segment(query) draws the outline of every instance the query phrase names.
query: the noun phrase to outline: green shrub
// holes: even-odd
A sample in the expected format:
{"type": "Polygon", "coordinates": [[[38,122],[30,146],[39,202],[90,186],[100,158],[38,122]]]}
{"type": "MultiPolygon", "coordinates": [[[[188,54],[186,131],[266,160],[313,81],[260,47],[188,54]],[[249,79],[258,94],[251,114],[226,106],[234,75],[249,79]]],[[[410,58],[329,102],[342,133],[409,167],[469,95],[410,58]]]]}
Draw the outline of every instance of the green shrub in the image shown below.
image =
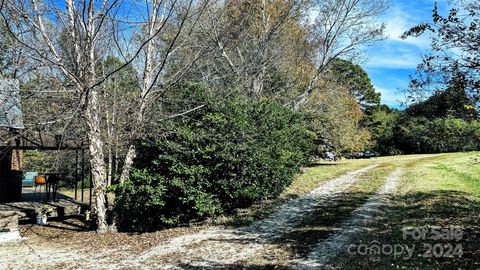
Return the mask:
{"type": "Polygon", "coordinates": [[[392,110],[385,105],[369,109],[364,116],[362,123],[369,131],[372,137],[372,143],[371,150],[375,151],[381,155],[393,155],[400,154],[400,151],[395,143],[395,130],[397,126],[399,117],[400,117],[401,113],[397,111],[392,110]]]}
{"type": "Polygon", "coordinates": [[[436,118],[432,120],[422,117],[404,119],[399,125],[396,136],[398,141],[398,147],[405,153],[436,153],[447,152],[470,151],[480,150],[480,124],[477,120],[468,121],[450,116],[443,118],[436,118]]]}
{"type": "MultiPolygon", "coordinates": [[[[278,196],[291,181],[300,168],[307,160],[311,146],[310,140],[312,135],[305,127],[302,115],[292,111],[274,102],[265,100],[253,100],[241,97],[230,100],[213,102],[207,97],[200,95],[205,103],[205,107],[184,117],[175,118],[163,123],[158,132],[165,135],[147,139],[141,143],[138,156],[135,162],[135,169],[128,182],[116,188],[116,207],[121,228],[129,230],[150,230],[179,224],[216,215],[240,207],[246,207],[259,200],[278,196]]],[[[194,88],[199,91],[198,86],[187,85],[187,90],[194,88]]]]}

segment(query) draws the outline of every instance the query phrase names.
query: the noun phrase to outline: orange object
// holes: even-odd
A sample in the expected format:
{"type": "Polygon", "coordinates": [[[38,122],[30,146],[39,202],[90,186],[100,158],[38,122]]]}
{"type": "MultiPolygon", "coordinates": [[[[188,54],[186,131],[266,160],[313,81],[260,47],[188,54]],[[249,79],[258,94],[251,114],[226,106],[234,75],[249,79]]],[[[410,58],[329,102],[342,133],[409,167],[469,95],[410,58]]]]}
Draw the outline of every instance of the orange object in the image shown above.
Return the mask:
{"type": "Polygon", "coordinates": [[[46,180],[45,177],[41,176],[37,176],[35,179],[35,184],[39,185],[46,184],[46,180]]]}

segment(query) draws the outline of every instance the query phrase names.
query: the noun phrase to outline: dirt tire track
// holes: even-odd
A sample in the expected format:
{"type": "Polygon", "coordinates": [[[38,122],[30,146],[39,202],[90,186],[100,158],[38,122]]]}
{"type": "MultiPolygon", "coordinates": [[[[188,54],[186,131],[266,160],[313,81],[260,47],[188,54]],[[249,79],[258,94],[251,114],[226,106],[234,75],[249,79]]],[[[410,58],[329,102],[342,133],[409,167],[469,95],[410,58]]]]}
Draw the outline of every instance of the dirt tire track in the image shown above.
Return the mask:
{"type": "Polygon", "coordinates": [[[382,163],[380,162],[349,172],[330,180],[325,181],[318,187],[307,194],[294,199],[289,200],[274,210],[272,214],[265,219],[257,221],[249,226],[232,229],[213,227],[194,234],[177,237],[158,245],[135,257],[129,256],[118,258],[117,253],[123,250],[99,250],[77,249],[70,247],[49,246],[45,245],[28,248],[24,246],[10,246],[10,251],[0,249],[0,255],[7,259],[0,263],[9,269],[23,269],[32,265],[39,269],[50,269],[58,267],[65,268],[72,267],[76,269],[181,269],[192,268],[209,269],[227,266],[244,264],[257,256],[276,239],[295,229],[297,225],[301,223],[306,214],[317,206],[339,196],[360,180],[362,175],[382,163]]]}
{"type": "Polygon", "coordinates": [[[327,181],[304,196],[289,200],[279,207],[266,219],[255,222],[249,226],[233,229],[212,228],[193,235],[179,237],[148,251],[133,260],[124,261],[119,267],[151,268],[178,269],[187,267],[212,268],[227,265],[233,265],[241,261],[248,260],[257,255],[273,240],[281,237],[294,229],[303,219],[304,215],[319,205],[339,195],[361,179],[359,177],[380,164],[377,163],[349,172],[338,177],[327,181]],[[178,258],[169,261],[169,254],[174,254],[178,258]]]}
{"type": "Polygon", "coordinates": [[[306,258],[297,263],[294,269],[324,269],[329,267],[333,267],[332,263],[335,258],[340,254],[347,251],[352,239],[359,235],[368,231],[371,224],[379,217],[385,215],[382,209],[387,204],[390,197],[395,191],[399,183],[404,172],[404,168],[396,168],[387,178],[383,186],[376,194],[369,198],[367,202],[353,212],[352,217],[342,224],[340,231],[332,235],[327,239],[319,243],[306,258]]]}

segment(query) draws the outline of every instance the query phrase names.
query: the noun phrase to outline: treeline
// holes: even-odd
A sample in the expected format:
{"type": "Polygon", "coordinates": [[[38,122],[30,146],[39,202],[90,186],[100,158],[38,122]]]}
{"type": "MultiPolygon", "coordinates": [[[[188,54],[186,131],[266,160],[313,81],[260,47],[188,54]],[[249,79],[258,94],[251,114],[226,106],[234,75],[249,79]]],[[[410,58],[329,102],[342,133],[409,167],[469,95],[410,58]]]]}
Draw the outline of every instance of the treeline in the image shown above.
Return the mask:
{"type": "MultiPolygon", "coordinates": [[[[277,196],[291,181],[300,168],[313,159],[332,155],[338,157],[351,153],[374,149],[384,154],[445,151],[473,148],[474,141],[452,132],[462,130],[462,135],[475,134],[476,114],[469,118],[449,112],[431,119],[431,113],[412,109],[402,113],[386,109],[379,104],[380,96],[373,87],[365,71],[354,62],[363,55],[366,47],[384,39],[384,25],[377,20],[389,6],[389,0],[323,1],[297,0],[243,0],[221,1],[201,0],[157,1],[106,1],[101,5],[93,4],[86,9],[82,2],[72,2],[66,7],[60,3],[43,0],[37,0],[34,5],[17,0],[5,2],[0,11],[0,76],[20,80],[25,125],[29,130],[49,133],[65,141],[77,141],[88,147],[93,187],[93,215],[100,233],[118,227],[124,230],[151,230],[204,218],[247,206],[256,201],[277,196]],[[116,192],[114,214],[109,213],[106,192],[116,192]],[[437,143],[438,138],[458,139],[454,142],[437,143]],[[457,146],[464,141],[470,142],[464,147],[457,146]]],[[[478,90],[477,71],[465,77],[467,94],[471,96],[472,87],[478,90]]],[[[476,23],[470,27],[460,26],[456,32],[470,31],[472,43],[479,41],[476,23]]],[[[475,49],[466,53],[465,65],[457,65],[462,73],[479,52],[475,49]]],[[[449,24],[459,23],[454,14],[445,19],[435,13],[434,21],[449,24]]],[[[434,29],[425,26],[418,28],[419,32],[434,29]]],[[[474,4],[471,8],[474,15],[478,7],[474,4]]]]}
{"type": "MultiPolygon", "coordinates": [[[[331,96],[313,95],[309,105],[299,110],[289,108],[274,100],[266,98],[255,98],[240,94],[224,97],[215,96],[206,85],[185,82],[178,85],[171,98],[182,101],[163,108],[170,111],[199,106],[200,108],[183,116],[170,119],[161,119],[150,124],[152,134],[158,134],[141,140],[140,151],[134,165],[135,169],[126,183],[116,187],[116,204],[120,227],[131,230],[152,230],[161,227],[178,225],[228,212],[236,208],[248,206],[257,201],[278,196],[291,182],[302,166],[308,165],[315,157],[325,157],[327,153],[334,153],[339,156],[357,151],[371,150],[383,155],[469,151],[480,150],[480,122],[473,103],[463,88],[453,87],[433,95],[425,101],[414,103],[403,111],[393,110],[384,105],[367,105],[363,114],[358,101],[353,100],[343,103],[337,92],[331,96]],[[328,108],[344,111],[320,111],[316,108],[322,104],[328,108]]],[[[353,96],[346,91],[344,98],[353,96]]],[[[340,87],[335,84],[329,84],[330,87],[340,87]]]]}
{"type": "Polygon", "coordinates": [[[475,105],[467,95],[463,87],[452,87],[444,91],[439,92],[424,101],[413,104],[403,111],[396,111],[383,106],[370,111],[365,118],[365,123],[373,136],[374,142],[373,149],[383,155],[454,152],[461,151],[476,151],[480,149],[480,123],[475,105]]]}
{"type": "MultiPolygon", "coordinates": [[[[129,179],[122,184],[113,186],[118,224],[124,230],[150,230],[187,223],[230,212],[235,209],[249,206],[258,201],[276,197],[288,186],[302,167],[317,159],[333,153],[338,157],[350,152],[363,151],[371,145],[371,133],[361,124],[366,112],[378,105],[380,96],[373,88],[367,74],[363,69],[349,61],[337,59],[333,61],[325,77],[300,108],[296,108],[287,103],[284,97],[273,94],[256,96],[247,92],[231,90],[225,95],[205,83],[186,81],[180,82],[165,98],[166,102],[156,110],[162,110],[162,115],[174,115],[166,118],[152,118],[147,126],[148,134],[138,142],[138,153],[129,179]]],[[[263,89],[271,93],[281,89],[277,84],[263,89]]],[[[288,93],[288,88],[283,92],[288,93]]]]}
{"type": "Polygon", "coordinates": [[[214,1],[210,0],[146,1],[105,1],[85,8],[82,2],[69,1],[67,5],[38,0],[33,4],[15,0],[4,3],[0,9],[0,75],[21,80],[24,109],[29,128],[50,133],[66,139],[82,139],[88,145],[94,195],[93,212],[99,232],[115,228],[115,220],[108,217],[106,194],[114,183],[118,189],[116,209],[119,221],[132,220],[131,228],[147,222],[133,222],[144,207],[156,214],[150,223],[159,226],[176,224],[197,216],[203,217],[278,194],[291,179],[307,155],[319,155],[327,151],[339,152],[361,151],[363,143],[369,140],[368,132],[359,125],[363,112],[370,102],[378,97],[366,78],[361,76],[348,82],[346,74],[360,72],[351,61],[362,55],[365,48],[384,38],[384,25],[377,20],[389,6],[389,0],[368,1],[250,0],[214,1]],[[178,94],[190,83],[204,89],[207,100],[191,100],[178,94]],[[140,162],[148,152],[168,154],[169,158],[152,154],[147,165],[140,162]],[[304,140],[315,146],[310,150],[302,149],[304,140]],[[38,112],[39,104],[48,104],[48,110],[38,112]],[[128,208],[135,218],[125,217],[128,208]],[[142,170],[144,177],[135,178],[142,170]]]}
{"type": "MultiPolygon", "coordinates": [[[[247,76],[229,72],[226,66],[217,67],[207,73],[217,79],[206,79],[202,68],[196,68],[163,97],[164,103],[153,111],[160,115],[172,115],[176,117],[153,119],[146,125],[148,133],[139,143],[138,152],[130,178],[125,183],[115,186],[118,225],[125,230],[150,230],[187,223],[230,212],[238,207],[246,207],[258,201],[276,197],[288,186],[302,167],[319,158],[340,158],[349,154],[369,150],[384,155],[480,150],[480,124],[475,106],[462,80],[452,82],[447,89],[439,88],[437,92],[424,101],[416,102],[403,111],[394,110],[380,104],[380,94],[374,89],[366,72],[347,58],[337,57],[321,68],[321,76],[316,77],[316,45],[310,42],[303,25],[290,16],[283,32],[276,33],[273,51],[263,52],[264,62],[259,62],[255,55],[249,55],[250,62],[246,62],[235,52],[238,48],[225,48],[225,53],[240,64],[241,74],[255,74],[247,76]],[[278,54],[281,46],[286,54],[278,54]]],[[[250,21],[240,21],[248,26],[229,37],[233,39],[248,37],[257,30],[252,23],[259,18],[253,14],[260,11],[244,5],[231,5],[228,15],[249,14],[250,21]]],[[[251,44],[258,45],[258,40],[247,39],[251,44]]],[[[210,69],[211,59],[202,66],[210,69]]],[[[247,44],[237,39],[232,44],[247,44]]]]}

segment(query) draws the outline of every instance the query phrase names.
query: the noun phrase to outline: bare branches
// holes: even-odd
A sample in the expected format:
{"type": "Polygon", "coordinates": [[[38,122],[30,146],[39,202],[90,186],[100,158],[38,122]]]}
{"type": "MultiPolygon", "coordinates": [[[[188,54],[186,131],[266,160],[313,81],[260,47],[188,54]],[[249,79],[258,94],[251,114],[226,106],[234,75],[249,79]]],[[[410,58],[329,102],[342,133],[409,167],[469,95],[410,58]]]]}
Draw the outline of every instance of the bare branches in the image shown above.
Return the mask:
{"type": "Polygon", "coordinates": [[[333,59],[340,57],[348,58],[352,59],[359,55],[365,47],[371,45],[384,38],[383,33],[384,25],[376,23],[376,19],[387,10],[390,3],[386,0],[377,1],[361,0],[322,0],[320,1],[315,1],[314,8],[316,15],[312,26],[311,41],[316,49],[315,65],[316,69],[307,89],[300,95],[294,103],[294,107],[300,106],[306,101],[306,97],[310,94],[322,74],[333,59]]]}
{"type": "MultiPolygon", "coordinates": [[[[80,111],[71,112],[76,116],[83,115],[84,131],[88,138],[95,195],[95,205],[99,230],[103,231],[107,229],[105,210],[105,196],[106,176],[111,174],[105,171],[112,166],[111,157],[113,152],[111,147],[119,145],[109,140],[119,141],[113,137],[113,130],[124,133],[123,137],[127,142],[123,149],[124,163],[123,174],[127,176],[135,153],[135,141],[140,138],[149,106],[154,101],[156,96],[169,88],[169,84],[178,81],[203,53],[201,49],[191,56],[190,60],[183,63],[171,60],[174,55],[195,43],[190,41],[204,10],[210,1],[180,0],[154,0],[145,2],[133,1],[104,0],[100,2],[92,0],[79,1],[65,0],[65,9],[60,2],[46,2],[42,0],[3,0],[0,12],[9,32],[25,50],[36,56],[29,61],[42,63],[46,68],[40,72],[46,78],[55,79],[72,94],[80,111]],[[127,118],[121,124],[126,126],[117,129],[120,104],[119,100],[129,101],[122,106],[132,108],[121,116],[127,118]],[[129,76],[129,84],[124,86],[121,91],[109,90],[120,86],[115,80],[120,76],[129,76]],[[123,59],[107,69],[101,69],[110,57],[123,59]],[[10,25],[10,18],[17,18],[21,27],[15,28],[10,25]],[[128,69],[127,75],[120,73],[128,69]],[[104,159],[108,156],[108,166],[104,159]]],[[[58,124],[48,120],[40,123],[58,124]]]]}
{"type": "Polygon", "coordinates": [[[423,23],[416,26],[404,33],[403,38],[416,37],[426,33],[431,33],[431,46],[432,52],[428,55],[424,57],[422,62],[417,66],[417,74],[412,78],[407,91],[413,101],[426,94],[430,94],[434,92],[442,91],[448,88],[463,88],[476,103],[480,100],[480,54],[477,52],[480,45],[480,14],[478,1],[466,0],[456,0],[450,2],[452,5],[448,14],[441,14],[436,5],[434,6],[431,23],[423,23]]]}
{"type": "MultiPolygon", "coordinates": [[[[256,0],[241,1],[173,0],[120,1],[116,0],[67,0],[63,3],[47,0],[1,0],[2,4],[0,12],[9,32],[29,55],[28,61],[41,64],[43,68],[31,75],[52,84],[48,86],[71,96],[68,105],[60,108],[68,117],[82,115],[81,131],[88,137],[95,194],[95,204],[100,230],[106,230],[105,199],[105,187],[112,175],[113,155],[122,159],[120,183],[127,178],[135,155],[137,141],[144,137],[144,127],[149,119],[149,111],[164,105],[154,103],[183,79],[206,82],[219,91],[242,91],[253,96],[277,95],[285,100],[300,95],[301,99],[306,98],[317,83],[329,62],[338,57],[355,57],[363,48],[382,38],[382,26],[375,23],[375,17],[382,13],[387,6],[386,1],[350,0],[335,0],[315,1],[313,6],[307,5],[313,1],[299,0],[284,0],[278,1],[256,0]],[[316,16],[313,23],[306,20],[312,13],[312,7],[316,16]],[[18,20],[18,28],[9,24],[12,17],[18,20]]],[[[170,116],[161,115],[159,119],[181,116],[203,107],[196,104],[194,108],[179,112],[170,112],[170,116]]],[[[48,118],[38,122],[57,124],[48,118]]],[[[79,124],[69,120],[62,123],[79,124]]]]}

